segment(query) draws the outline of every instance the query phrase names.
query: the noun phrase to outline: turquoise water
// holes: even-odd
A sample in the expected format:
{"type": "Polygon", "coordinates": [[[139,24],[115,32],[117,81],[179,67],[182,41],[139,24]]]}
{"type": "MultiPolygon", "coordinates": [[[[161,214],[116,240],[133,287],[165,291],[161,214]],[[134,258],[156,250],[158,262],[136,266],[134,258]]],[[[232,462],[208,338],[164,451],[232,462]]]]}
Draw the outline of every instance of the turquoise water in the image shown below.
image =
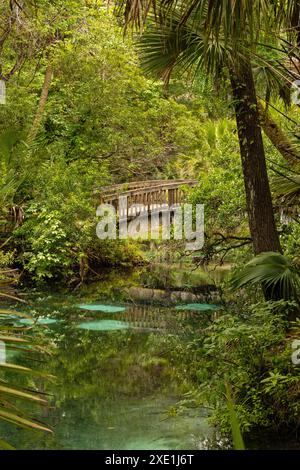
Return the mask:
{"type": "Polygon", "coordinates": [[[49,405],[27,407],[32,416],[51,427],[55,433],[49,434],[17,428],[11,425],[0,423],[0,437],[4,438],[18,449],[108,449],[112,450],[133,449],[186,449],[191,450],[199,448],[202,441],[212,434],[207,422],[207,413],[202,409],[180,407],[180,403],[186,391],[183,385],[184,377],[180,376],[174,362],[174,354],[170,352],[168,339],[182,335],[182,341],[189,340],[194,322],[199,322],[199,313],[177,311],[173,309],[136,305],[115,305],[117,309],[109,309],[105,312],[78,308],[78,300],[71,297],[66,298],[55,296],[32,299],[31,315],[37,319],[37,323],[26,322],[40,339],[51,345],[52,355],[33,357],[28,353],[9,352],[11,361],[27,365],[55,376],[55,380],[42,379],[36,376],[18,378],[19,384],[28,388],[36,387],[49,394],[49,405]]]}

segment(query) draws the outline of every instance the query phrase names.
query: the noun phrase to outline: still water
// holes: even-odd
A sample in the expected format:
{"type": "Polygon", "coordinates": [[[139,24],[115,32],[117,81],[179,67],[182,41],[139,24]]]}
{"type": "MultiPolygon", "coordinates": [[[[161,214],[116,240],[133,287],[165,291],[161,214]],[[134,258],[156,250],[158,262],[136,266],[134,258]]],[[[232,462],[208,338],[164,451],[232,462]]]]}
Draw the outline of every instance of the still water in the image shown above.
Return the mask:
{"type": "MultiPolygon", "coordinates": [[[[27,323],[40,341],[50,345],[51,355],[34,356],[14,351],[8,353],[8,361],[27,365],[55,377],[44,379],[38,376],[18,378],[26,388],[36,387],[49,394],[49,404],[42,407],[34,405],[29,408],[31,416],[51,427],[55,433],[51,434],[19,429],[11,425],[0,424],[0,436],[18,449],[105,449],[113,450],[134,449],[191,450],[201,448],[202,442],[212,434],[207,421],[207,412],[198,408],[187,408],[179,405],[188,389],[183,375],[177,369],[172,339],[180,337],[180,341],[189,341],[192,337],[193,323],[198,315],[172,308],[161,308],[150,306],[118,304],[111,301],[109,309],[87,309],[88,305],[82,305],[86,299],[80,299],[81,305],[75,297],[47,296],[36,296],[30,303],[30,314],[39,320],[40,325],[27,323]]],[[[18,327],[19,321],[11,320],[18,327]]]]}

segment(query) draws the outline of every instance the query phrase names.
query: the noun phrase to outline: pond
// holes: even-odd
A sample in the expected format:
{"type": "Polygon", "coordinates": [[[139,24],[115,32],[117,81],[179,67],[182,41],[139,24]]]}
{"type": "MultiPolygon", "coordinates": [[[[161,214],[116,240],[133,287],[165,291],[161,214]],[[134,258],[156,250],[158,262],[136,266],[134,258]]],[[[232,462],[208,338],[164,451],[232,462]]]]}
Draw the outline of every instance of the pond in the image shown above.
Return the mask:
{"type": "Polygon", "coordinates": [[[27,324],[38,337],[52,346],[52,355],[43,357],[33,357],[12,351],[8,353],[8,361],[21,363],[55,376],[56,379],[22,378],[22,385],[28,387],[35,385],[41,390],[50,394],[48,406],[29,408],[31,415],[54,429],[53,435],[22,429],[0,423],[0,435],[18,449],[105,449],[110,450],[167,449],[198,449],[211,434],[207,419],[207,412],[203,409],[181,406],[180,402],[188,391],[185,379],[177,368],[174,352],[170,347],[193,337],[194,324],[204,312],[196,312],[172,308],[101,301],[92,304],[86,297],[54,295],[39,295],[30,298],[30,312],[37,322],[11,320],[14,325],[27,324]]]}

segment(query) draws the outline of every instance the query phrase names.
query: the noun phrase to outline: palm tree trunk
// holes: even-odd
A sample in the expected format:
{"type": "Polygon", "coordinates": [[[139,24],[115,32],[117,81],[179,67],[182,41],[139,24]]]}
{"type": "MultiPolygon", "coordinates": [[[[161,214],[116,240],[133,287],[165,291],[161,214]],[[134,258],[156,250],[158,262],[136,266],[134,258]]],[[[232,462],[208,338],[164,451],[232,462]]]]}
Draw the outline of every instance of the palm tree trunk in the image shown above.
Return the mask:
{"type": "Polygon", "coordinates": [[[41,124],[48,96],[50,86],[52,81],[53,69],[51,65],[48,65],[46,69],[43,85],[39,102],[38,108],[31,128],[27,139],[29,144],[33,142],[38,134],[39,128],[41,124]]]}
{"type": "Polygon", "coordinates": [[[264,132],[275,147],[278,150],[289,165],[292,166],[300,162],[300,155],[295,146],[284,133],[277,123],[272,118],[268,112],[260,102],[258,102],[258,108],[260,116],[260,121],[262,128],[264,132]]]}
{"type": "Polygon", "coordinates": [[[278,233],[276,227],[273,210],[271,194],[266,166],[265,155],[260,124],[254,81],[250,62],[242,61],[235,68],[231,70],[231,81],[238,132],[241,156],[244,179],[249,225],[251,235],[253,242],[254,254],[270,251],[281,252],[281,248],[278,233]]]}

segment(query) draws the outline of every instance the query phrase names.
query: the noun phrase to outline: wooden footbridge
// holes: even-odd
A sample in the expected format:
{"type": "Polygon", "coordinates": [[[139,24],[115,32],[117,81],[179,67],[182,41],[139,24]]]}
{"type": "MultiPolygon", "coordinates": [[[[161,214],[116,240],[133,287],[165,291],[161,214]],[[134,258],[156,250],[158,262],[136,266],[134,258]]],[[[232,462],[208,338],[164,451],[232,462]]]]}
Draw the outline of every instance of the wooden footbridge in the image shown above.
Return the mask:
{"type": "Polygon", "coordinates": [[[114,185],[107,187],[103,187],[100,192],[100,203],[110,204],[114,206],[120,218],[125,217],[134,217],[138,214],[147,213],[154,210],[161,211],[166,205],[175,207],[180,205],[184,202],[185,194],[184,187],[193,187],[197,185],[198,180],[151,180],[147,181],[140,181],[114,185]],[[120,208],[120,197],[127,203],[120,208]]]}

